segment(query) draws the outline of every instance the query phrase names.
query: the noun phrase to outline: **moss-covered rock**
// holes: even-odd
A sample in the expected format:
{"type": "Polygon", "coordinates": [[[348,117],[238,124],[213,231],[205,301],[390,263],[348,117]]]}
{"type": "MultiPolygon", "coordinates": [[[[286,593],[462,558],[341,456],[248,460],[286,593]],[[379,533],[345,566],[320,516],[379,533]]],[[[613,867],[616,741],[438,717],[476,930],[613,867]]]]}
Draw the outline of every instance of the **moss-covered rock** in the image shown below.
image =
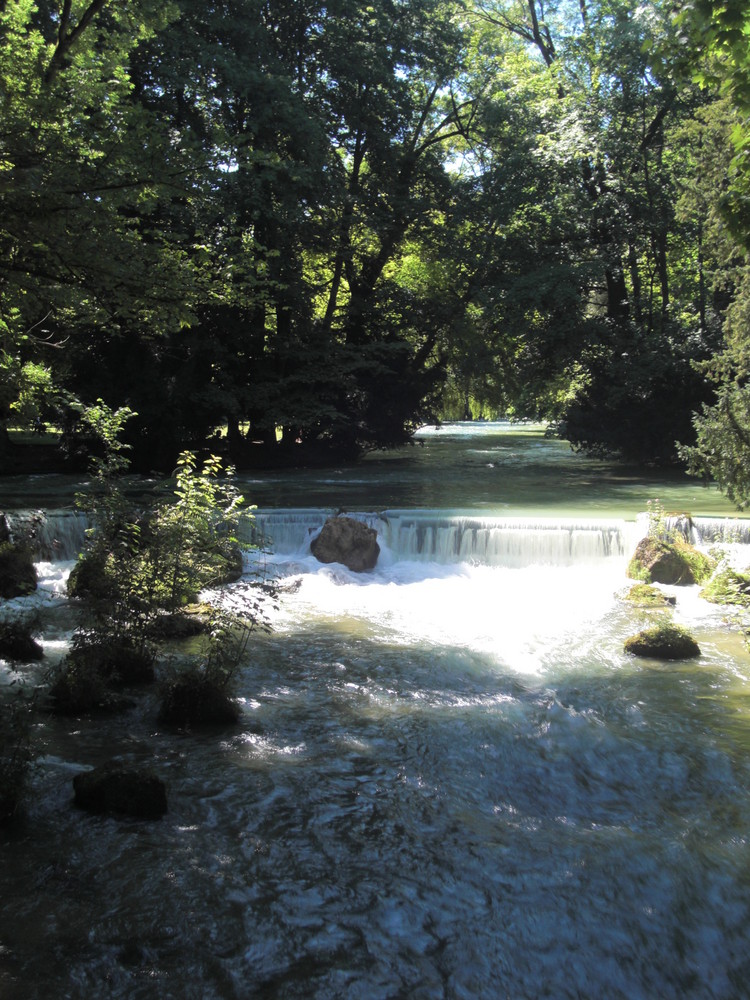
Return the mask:
{"type": "Polygon", "coordinates": [[[61,669],[50,690],[52,710],[61,715],[80,715],[94,712],[113,713],[124,711],[132,706],[132,700],[121,695],[117,690],[125,686],[154,681],[154,655],[150,647],[131,644],[125,640],[109,644],[98,642],[80,645],[73,649],[62,665],[61,669]]]}
{"type": "Polygon", "coordinates": [[[639,583],[633,585],[623,597],[630,604],[636,607],[649,610],[666,610],[675,606],[677,598],[665,594],[656,587],[645,583],[639,583]]]}
{"type": "Polygon", "coordinates": [[[627,570],[628,577],[646,583],[659,583],[669,585],[690,585],[702,582],[709,578],[715,567],[715,561],[694,547],[682,541],[668,542],[649,536],[639,542],[627,570]]]}
{"type": "Polygon", "coordinates": [[[27,596],[35,591],[37,586],[37,576],[31,552],[26,546],[3,541],[0,545],[0,598],[11,599],[16,597],[27,596]]]}
{"type": "Polygon", "coordinates": [[[162,702],[159,714],[159,721],[165,724],[184,728],[188,727],[235,724],[239,718],[239,708],[224,687],[196,668],[188,670],[175,677],[171,678],[164,684],[162,702]]]}
{"type": "Polygon", "coordinates": [[[713,576],[704,589],[700,592],[700,596],[710,602],[720,604],[737,605],[743,607],[750,607],[750,575],[727,567],[721,570],[713,576]]]}
{"type": "Polygon", "coordinates": [[[33,637],[33,627],[30,623],[15,619],[0,623],[0,658],[27,663],[40,660],[44,657],[44,651],[42,645],[33,637]]]}
{"type": "Polygon", "coordinates": [[[89,552],[79,557],[69,576],[67,584],[67,591],[69,596],[74,598],[98,601],[104,601],[114,598],[116,594],[116,589],[108,571],[108,557],[100,552],[89,552]]]}
{"type": "Polygon", "coordinates": [[[150,626],[149,633],[155,640],[185,639],[205,634],[210,628],[211,607],[206,604],[193,604],[179,611],[156,616],[150,626]]]}
{"type": "Polygon", "coordinates": [[[624,648],[627,653],[643,657],[666,660],[681,660],[695,658],[701,655],[700,647],[692,636],[685,629],[670,623],[665,623],[642,631],[626,640],[624,648]]]}
{"type": "Polygon", "coordinates": [[[95,673],[84,670],[80,665],[69,659],[62,664],[61,669],[51,687],[49,693],[51,710],[57,715],[76,716],[94,713],[115,713],[123,711],[132,706],[132,702],[121,697],[108,686],[103,678],[95,673]]]}
{"type": "Polygon", "coordinates": [[[157,819],[167,811],[167,797],[164,782],[149,769],[129,767],[114,761],[78,775],[73,780],[76,805],[93,813],[112,813],[145,819],[157,819]]]}

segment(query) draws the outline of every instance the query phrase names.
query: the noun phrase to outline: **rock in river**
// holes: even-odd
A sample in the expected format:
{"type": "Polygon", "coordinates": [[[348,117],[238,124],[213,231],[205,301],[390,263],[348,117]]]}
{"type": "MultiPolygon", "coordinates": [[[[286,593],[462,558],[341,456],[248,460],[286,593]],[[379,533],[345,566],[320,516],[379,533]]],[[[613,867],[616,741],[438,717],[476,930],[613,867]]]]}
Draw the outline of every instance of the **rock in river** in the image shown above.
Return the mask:
{"type": "Polygon", "coordinates": [[[380,552],[376,530],[354,519],[342,515],[327,519],[320,533],[311,543],[311,552],[322,563],[341,563],[354,572],[370,571],[376,564],[380,552]]]}

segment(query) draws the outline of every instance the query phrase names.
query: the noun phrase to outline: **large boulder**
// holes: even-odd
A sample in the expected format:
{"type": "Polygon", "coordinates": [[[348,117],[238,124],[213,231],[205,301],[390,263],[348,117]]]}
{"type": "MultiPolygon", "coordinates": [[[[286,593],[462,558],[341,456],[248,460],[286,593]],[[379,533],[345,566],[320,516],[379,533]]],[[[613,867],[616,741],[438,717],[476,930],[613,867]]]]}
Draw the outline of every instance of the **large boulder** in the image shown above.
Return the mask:
{"type": "Polygon", "coordinates": [[[9,599],[22,596],[26,596],[34,592],[37,586],[37,576],[31,553],[27,547],[7,542],[0,542],[0,598],[9,599]]]}
{"type": "Polygon", "coordinates": [[[118,762],[112,762],[76,775],[73,780],[76,805],[93,813],[112,813],[147,819],[159,819],[167,810],[167,800],[165,784],[152,771],[142,768],[128,767],[118,762]]]}
{"type": "Polygon", "coordinates": [[[647,536],[639,542],[627,571],[628,577],[647,583],[657,583],[669,585],[690,585],[702,582],[709,577],[715,566],[715,562],[692,546],[682,542],[669,543],[653,537],[647,536]]]}
{"type": "Polygon", "coordinates": [[[376,530],[354,519],[342,515],[327,519],[320,533],[311,543],[311,552],[322,563],[341,563],[354,572],[370,571],[376,564],[380,552],[376,530]]]}

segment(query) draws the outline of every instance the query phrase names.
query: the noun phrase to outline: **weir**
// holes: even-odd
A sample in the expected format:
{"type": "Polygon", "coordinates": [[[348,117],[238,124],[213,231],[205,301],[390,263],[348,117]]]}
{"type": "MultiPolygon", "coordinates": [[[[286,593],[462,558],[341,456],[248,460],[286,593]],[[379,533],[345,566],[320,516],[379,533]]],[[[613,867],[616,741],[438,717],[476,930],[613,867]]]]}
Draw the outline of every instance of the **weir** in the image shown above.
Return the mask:
{"type": "Polygon", "coordinates": [[[13,541],[28,539],[37,560],[50,562],[75,560],[85,544],[85,534],[90,524],[88,515],[82,512],[64,509],[52,510],[43,511],[21,510],[9,512],[6,515],[13,541]]]}
{"type": "MultiPolygon", "coordinates": [[[[520,566],[539,564],[568,565],[630,555],[649,527],[645,513],[633,520],[597,518],[497,518],[430,510],[390,510],[375,512],[349,512],[345,515],[362,521],[375,529],[386,559],[448,563],[471,562],[485,565],[520,566]]],[[[258,546],[279,555],[307,555],[311,540],[335,512],[326,508],[281,508],[258,511],[240,526],[239,541],[258,546]]],[[[13,538],[30,536],[36,558],[41,561],[73,561],[83,549],[90,519],[84,512],[62,509],[42,512],[27,510],[8,512],[7,516],[13,538]]],[[[681,535],[694,545],[706,547],[716,543],[750,545],[750,518],[667,518],[666,530],[681,535]]]]}
{"type": "MultiPolygon", "coordinates": [[[[362,521],[376,530],[384,559],[449,563],[466,562],[497,566],[523,566],[537,564],[569,565],[581,562],[628,556],[643,533],[638,523],[612,519],[491,518],[424,510],[420,511],[385,511],[374,513],[351,513],[347,515],[362,521]]],[[[332,512],[324,510],[297,509],[258,511],[245,539],[280,555],[307,555],[310,542],[332,512]]]]}

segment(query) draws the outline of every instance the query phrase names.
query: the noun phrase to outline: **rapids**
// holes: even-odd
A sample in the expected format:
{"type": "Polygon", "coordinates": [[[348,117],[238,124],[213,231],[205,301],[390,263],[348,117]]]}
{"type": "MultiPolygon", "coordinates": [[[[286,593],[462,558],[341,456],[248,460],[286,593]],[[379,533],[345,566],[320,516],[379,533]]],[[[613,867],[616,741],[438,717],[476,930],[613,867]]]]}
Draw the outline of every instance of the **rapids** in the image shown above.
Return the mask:
{"type": "MultiPolygon", "coordinates": [[[[561,998],[739,1000],[750,995],[750,661],[737,620],[699,598],[698,588],[675,588],[675,620],[690,626],[703,649],[699,661],[666,664],[625,656],[622,642],[649,619],[622,603],[627,561],[646,524],[638,515],[656,495],[671,509],[692,510],[699,544],[729,541],[737,564],[750,564],[746,528],[716,492],[690,482],[590,463],[525,428],[463,424],[421,434],[422,446],[349,469],[243,477],[243,492],[260,506],[246,540],[267,539],[265,550],[247,553],[247,578],[216,596],[242,607],[256,571],[276,578],[283,592],[270,635],[256,636],[238,685],[242,722],[230,732],[175,733],[156,726],[156,694],[147,694],[125,717],[90,720],[37,719],[31,801],[24,824],[0,834],[0,996],[5,1000],[35,998],[314,998],[318,1000],[561,998]],[[169,785],[169,813],[157,824],[91,817],[72,809],[72,775],[112,756],[152,764],[169,785]],[[346,507],[378,530],[382,557],[369,575],[315,562],[308,541],[335,507],[346,507]]],[[[40,613],[47,659],[41,668],[0,663],[1,682],[39,683],[64,653],[73,625],[63,588],[86,524],[65,505],[71,484],[55,479],[46,505],[11,484],[17,507],[54,507],[40,544],[40,592],[8,605],[40,613]]]]}

